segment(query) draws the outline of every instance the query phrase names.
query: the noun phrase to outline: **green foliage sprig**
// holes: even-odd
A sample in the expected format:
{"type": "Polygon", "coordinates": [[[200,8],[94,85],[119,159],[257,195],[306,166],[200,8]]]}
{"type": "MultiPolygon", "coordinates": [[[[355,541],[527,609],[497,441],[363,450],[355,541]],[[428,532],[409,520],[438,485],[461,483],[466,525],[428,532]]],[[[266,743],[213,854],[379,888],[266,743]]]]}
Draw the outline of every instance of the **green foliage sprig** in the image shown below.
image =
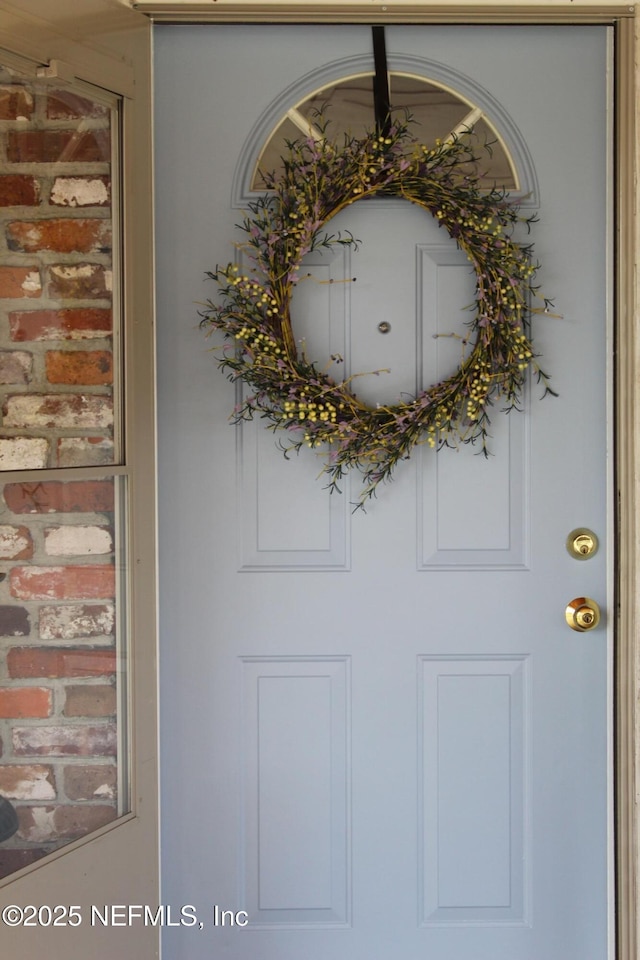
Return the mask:
{"type": "Polygon", "coordinates": [[[549,301],[534,309],[536,271],[531,244],[521,244],[512,237],[516,224],[529,226],[535,217],[521,218],[518,207],[502,190],[481,188],[471,133],[426,147],[412,138],[408,123],[395,121],[385,137],[373,131],[362,138],[345,137],[343,142],[305,138],[289,143],[282,174],[264,176],[269,192],[249,205],[249,214],[241,225],[251,265],[246,273],[234,262],[207,274],[220,286],[221,302],[206,301],[200,326],[223,332],[228,338],[219,363],[232,380],[243,380],[252,390],[234,411],[234,421],[251,419],[256,413],[268,420],[272,429],[286,431],[285,451],[328,446],[325,468],[331,490],[339,489],[340,480],[353,466],[361,471],[365,482],[359,505],[374,494],[379,483],[390,479],[396,466],[419,442],[438,447],[477,442],[486,456],[490,406],[500,399],[508,410],[518,407],[528,368],[532,368],[547,393],[554,393],[536,359],[529,333],[532,313],[548,311],[549,301]],[[290,315],[291,298],[305,255],[320,247],[358,243],[351,234],[327,233],[326,226],[337,213],[358,200],[382,195],[404,198],[428,211],[465,252],[477,276],[473,319],[469,320],[468,351],[456,373],[402,403],[372,407],[359,400],[352,388],[352,378],[336,381],[297,350],[290,315]]]}

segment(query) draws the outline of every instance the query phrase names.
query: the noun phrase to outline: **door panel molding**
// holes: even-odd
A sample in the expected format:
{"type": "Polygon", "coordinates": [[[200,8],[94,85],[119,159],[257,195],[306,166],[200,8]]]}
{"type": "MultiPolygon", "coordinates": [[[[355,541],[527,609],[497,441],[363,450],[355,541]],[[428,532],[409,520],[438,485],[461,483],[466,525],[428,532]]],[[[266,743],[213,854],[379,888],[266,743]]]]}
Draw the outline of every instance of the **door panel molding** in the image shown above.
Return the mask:
{"type": "Polygon", "coordinates": [[[291,657],[265,656],[241,658],[243,679],[242,736],[247,748],[243,779],[243,794],[247,853],[242,877],[243,901],[250,916],[252,929],[296,929],[312,927],[351,927],[351,807],[350,796],[351,686],[350,679],[351,657],[345,656],[291,657]],[[294,799],[285,817],[275,798],[283,776],[287,777],[287,794],[294,799]],[[281,851],[288,846],[297,854],[285,862],[281,851]],[[288,761],[282,765],[282,750],[288,761]]]}
{"type": "Polygon", "coordinates": [[[419,812],[420,834],[419,861],[422,926],[531,925],[532,872],[531,781],[532,720],[531,715],[531,658],[527,655],[428,655],[418,657],[419,721],[419,812]],[[459,870],[453,851],[470,818],[472,804],[476,815],[484,819],[481,844],[470,844],[464,873],[459,870]],[[461,726],[461,703],[473,703],[471,715],[475,733],[482,728],[486,755],[474,751],[462,756],[474,737],[461,726]]]}

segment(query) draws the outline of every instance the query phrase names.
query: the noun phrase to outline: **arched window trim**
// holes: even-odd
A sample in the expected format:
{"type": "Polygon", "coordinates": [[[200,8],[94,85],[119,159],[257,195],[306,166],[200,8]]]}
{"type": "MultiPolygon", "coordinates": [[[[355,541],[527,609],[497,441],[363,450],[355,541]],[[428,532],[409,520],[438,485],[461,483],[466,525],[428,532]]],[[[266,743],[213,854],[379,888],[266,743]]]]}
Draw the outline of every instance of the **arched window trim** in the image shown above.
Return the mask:
{"type": "MultiPolygon", "coordinates": [[[[537,208],[540,201],[538,184],[533,163],[522,134],[504,107],[487,91],[469,78],[444,64],[408,55],[389,54],[389,70],[393,75],[415,79],[441,88],[468,105],[470,112],[480,110],[484,121],[490,128],[504,150],[518,187],[511,195],[518,198],[523,208],[537,208]]],[[[241,208],[264,191],[251,188],[255,171],[273,134],[287,116],[302,130],[304,119],[298,111],[301,105],[327,88],[349,79],[372,76],[373,66],[370,56],[359,56],[334,61],[296,81],[288,87],[269,105],[245,141],[235,172],[232,189],[232,206],[241,208]]]]}

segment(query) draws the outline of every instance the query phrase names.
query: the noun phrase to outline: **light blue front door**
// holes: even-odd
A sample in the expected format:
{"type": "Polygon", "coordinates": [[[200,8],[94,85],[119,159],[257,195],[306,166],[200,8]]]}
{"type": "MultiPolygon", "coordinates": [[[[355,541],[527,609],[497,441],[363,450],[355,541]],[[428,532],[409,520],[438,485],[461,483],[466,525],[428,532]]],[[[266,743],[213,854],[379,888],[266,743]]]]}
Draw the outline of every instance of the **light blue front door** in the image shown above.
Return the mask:
{"type": "MultiPolygon", "coordinates": [[[[236,399],[197,328],[197,302],[216,294],[204,272],[233,258],[240,164],[264,116],[296,105],[316,76],[345,77],[373,60],[368,26],[159,26],[155,33],[161,573],[163,903],[195,906],[199,924],[165,930],[164,960],[606,960],[609,947],[610,660],[606,624],[583,634],[568,629],[563,611],[573,597],[590,596],[607,606],[607,370],[609,286],[607,67],[610,36],[604,27],[387,27],[389,67],[443,77],[495,111],[491,118],[509,145],[518,143],[541,221],[532,228],[542,283],[559,317],[539,317],[533,335],[560,397],[541,401],[533,383],[522,414],[494,414],[490,461],[469,450],[417,450],[363,514],[350,512],[359,484],[331,498],[316,478],[322,463],[311,450],[288,463],[260,422],[237,429],[227,422],[236,399]],[[585,563],[571,557],[564,546],[569,531],[585,526],[599,534],[601,550],[585,563]]],[[[296,323],[319,359],[343,351],[353,371],[391,367],[392,375],[362,385],[372,403],[433,383],[458,363],[458,341],[433,336],[465,328],[461,308],[473,298],[473,278],[455,246],[426,214],[398,200],[381,200],[353,206],[340,222],[363,241],[351,258],[315,258],[308,268],[317,281],[357,276],[357,284],[311,283],[296,296],[296,323]],[[388,336],[377,330],[381,319],[392,320],[388,336]]]]}

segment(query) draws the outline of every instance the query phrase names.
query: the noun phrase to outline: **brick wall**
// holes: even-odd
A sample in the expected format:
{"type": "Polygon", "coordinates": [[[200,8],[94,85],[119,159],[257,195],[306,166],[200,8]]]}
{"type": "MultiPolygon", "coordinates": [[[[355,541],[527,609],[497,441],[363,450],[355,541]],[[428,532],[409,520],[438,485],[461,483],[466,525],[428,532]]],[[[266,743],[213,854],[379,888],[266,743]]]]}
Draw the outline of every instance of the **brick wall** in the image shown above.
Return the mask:
{"type": "Polygon", "coordinates": [[[116,813],[117,679],[115,595],[116,579],[114,544],[114,481],[108,479],[5,484],[0,503],[0,794],[11,800],[19,813],[20,833],[0,846],[0,877],[22,865],[25,858],[36,857],[113,819],[116,813]]]}
{"type": "Polygon", "coordinates": [[[113,463],[112,263],[110,110],[68,91],[9,84],[0,87],[0,320],[0,470],[113,463]]]}
{"type": "Polygon", "coordinates": [[[0,490],[0,792],[14,804],[19,815],[20,832],[0,845],[0,878],[65,843],[109,822],[117,815],[117,681],[115,591],[114,479],[57,480],[52,468],[104,465],[114,463],[113,400],[110,112],[72,91],[17,81],[0,72],[0,470],[44,469],[41,482],[8,482],[0,490]]]}

